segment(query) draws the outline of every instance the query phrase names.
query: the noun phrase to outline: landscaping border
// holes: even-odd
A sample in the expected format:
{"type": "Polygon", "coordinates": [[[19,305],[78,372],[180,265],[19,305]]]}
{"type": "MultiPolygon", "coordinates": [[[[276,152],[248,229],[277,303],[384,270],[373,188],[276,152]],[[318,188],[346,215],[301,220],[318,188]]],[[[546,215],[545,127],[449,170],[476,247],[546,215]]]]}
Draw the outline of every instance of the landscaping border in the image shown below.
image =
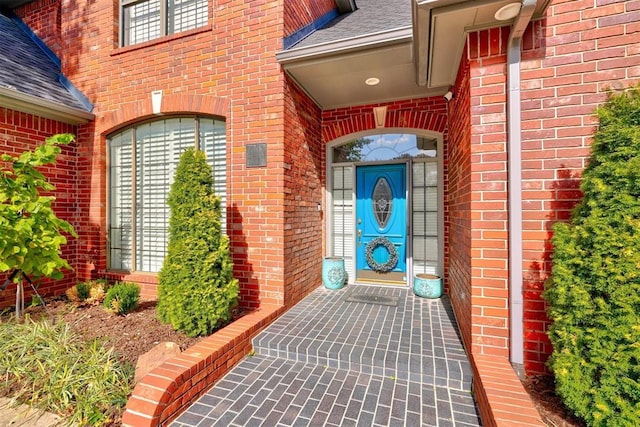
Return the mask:
{"type": "Polygon", "coordinates": [[[259,308],[202,340],[179,355],[170,359],[154,369],[139,381],[127,403],[122,419],[122,425],[130,427],[151,427],[167,425],[191,405],[239,361],[248,354],[252,348],[252,338],[285,311],[285,306],[264,304],[259,308]]]}
{"type": "Polygon", "coordinates": [[[508,427],[515,426],[544,427],[545,425],[541,418],[530,397],[507,358],[503,357],[486,355],[475,355],[470,357],[474,372],[473,391],[475,396],[482,421],[485,427],[508,427]]]}

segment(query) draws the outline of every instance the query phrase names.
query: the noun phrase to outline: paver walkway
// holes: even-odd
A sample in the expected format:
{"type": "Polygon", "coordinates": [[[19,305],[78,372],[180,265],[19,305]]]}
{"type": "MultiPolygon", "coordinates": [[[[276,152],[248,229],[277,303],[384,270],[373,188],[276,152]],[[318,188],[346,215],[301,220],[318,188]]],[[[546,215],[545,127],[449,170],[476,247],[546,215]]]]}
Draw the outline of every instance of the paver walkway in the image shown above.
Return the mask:
{"type": "Polygon", "coordinates": [[[407,288],[358,285],[350,285],[338,291],[331,291],[320,287],[282,316],[254,339],[255,355],[246,358],[178,418],[173,422],[172,427],[203,426],[479,426],[480,422],[471,392],[472,371],[458,335],[450,303],[446,296],[438,300],[419,299],[407,288]]]}
{"type": "Polygon", "coordinates": [[[7,427],[61,427],[66,424],[63,419],[56,415],[32,408],[26,405],[14,405],[10,399],[6,398],[0,398],[0,426],[7,427]]]}

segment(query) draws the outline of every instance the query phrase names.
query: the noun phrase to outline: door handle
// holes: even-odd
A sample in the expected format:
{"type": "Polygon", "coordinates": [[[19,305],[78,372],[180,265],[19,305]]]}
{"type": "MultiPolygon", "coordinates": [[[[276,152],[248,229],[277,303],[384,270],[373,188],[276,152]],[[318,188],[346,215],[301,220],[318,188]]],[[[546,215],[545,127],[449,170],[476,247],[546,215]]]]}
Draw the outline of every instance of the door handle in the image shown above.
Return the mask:
{"type": "Polygon", "coordinates": [[[360,229],[357,230],[357,235],[360,240],[362,236],[362,230],[360,229]]]}

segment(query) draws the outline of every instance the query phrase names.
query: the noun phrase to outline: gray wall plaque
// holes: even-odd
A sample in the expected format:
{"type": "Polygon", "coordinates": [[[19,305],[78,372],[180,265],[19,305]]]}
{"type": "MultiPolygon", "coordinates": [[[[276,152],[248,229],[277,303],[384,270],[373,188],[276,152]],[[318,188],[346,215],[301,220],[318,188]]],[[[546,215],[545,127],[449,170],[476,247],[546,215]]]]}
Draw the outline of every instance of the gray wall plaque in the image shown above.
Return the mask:
{"type": "Polygon", "coordinates": [[[251,144],[246,144],[246,167],[265,167],[267,163],[267,150],[266,143],[255,143],[251,144]]]}

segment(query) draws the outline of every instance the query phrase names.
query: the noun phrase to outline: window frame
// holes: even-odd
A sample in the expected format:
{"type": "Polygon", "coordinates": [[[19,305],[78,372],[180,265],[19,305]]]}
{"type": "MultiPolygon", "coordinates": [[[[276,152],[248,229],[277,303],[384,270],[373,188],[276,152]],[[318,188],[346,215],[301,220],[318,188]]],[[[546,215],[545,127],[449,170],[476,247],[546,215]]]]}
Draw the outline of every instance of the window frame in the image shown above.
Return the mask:
{"type": "Polygon", "coordinates": [[[130,6],[140,3],[151,2],[155,0],[119,0],[119,26],[118,30],[119,36],[119,47],[126,47],[154,41],[174,34],[179,34],[183,32],[207,26],[209,21],[209,3],[207,0],[207,14],[206,23],[201,26],[196,26],[187,30],[169,33],[168,31],[169,15],[169,8],[168,4],[170,0],[156,0],[160,3],[159,7],[160,21],[159,35],[158,37],[136,43],[130,43],[126,41],[131,37],[125,30],[125,9],[130,6]]]}
{"type": "MultiPolygon", "coordinates": [[[[227,135],[227,123],[226,118],[212,115],[192,114],[178,114],[159,118],[155,117],[140,121],[115,130],[106,136],[106,151],[107,155],[106,170],[106,230],[106,271],[111,272],[133,274],[146,274],[155,275],[159,272],[141,270],[137,269],[138,244],[136,206],[136,196],[138,191],[136,187],[137,178],[136,143],[138,129],[150,123],[165,122],[174,119],[192,119],[194,123],[194,138],[192,147],[200,151],[204,149],[201,145],[201,120],[211,120],[215,123],[219,122],[224,124],[224,145],[225,149],[224,172],[224,194],[222,195],[216,191],[216,196],[223,196],[222,205],[223,212],[221,218],[222,233],[227,234],[227,215],[225,211],[228,204],[228,193],[227,189],[228,179],[228,160],[229,153],[227,135]],[[111,263],[113,238],[111,234],[111,226],[113,222],[112,209],[113,205],[112,194],[112,171],[111,140],[129,131],[131,135],[131,190],[130,259],[131,269],[113,267],[111,263]]],[[[212,172],[215,183],[216,170],[212,165],[212,172]]],[[[207,158],[207,163],[215,163],[215,157],[211,159],[207,158]]],[[[166,224],[168,233],[169,224],[168,219],[166,224]]]]}

